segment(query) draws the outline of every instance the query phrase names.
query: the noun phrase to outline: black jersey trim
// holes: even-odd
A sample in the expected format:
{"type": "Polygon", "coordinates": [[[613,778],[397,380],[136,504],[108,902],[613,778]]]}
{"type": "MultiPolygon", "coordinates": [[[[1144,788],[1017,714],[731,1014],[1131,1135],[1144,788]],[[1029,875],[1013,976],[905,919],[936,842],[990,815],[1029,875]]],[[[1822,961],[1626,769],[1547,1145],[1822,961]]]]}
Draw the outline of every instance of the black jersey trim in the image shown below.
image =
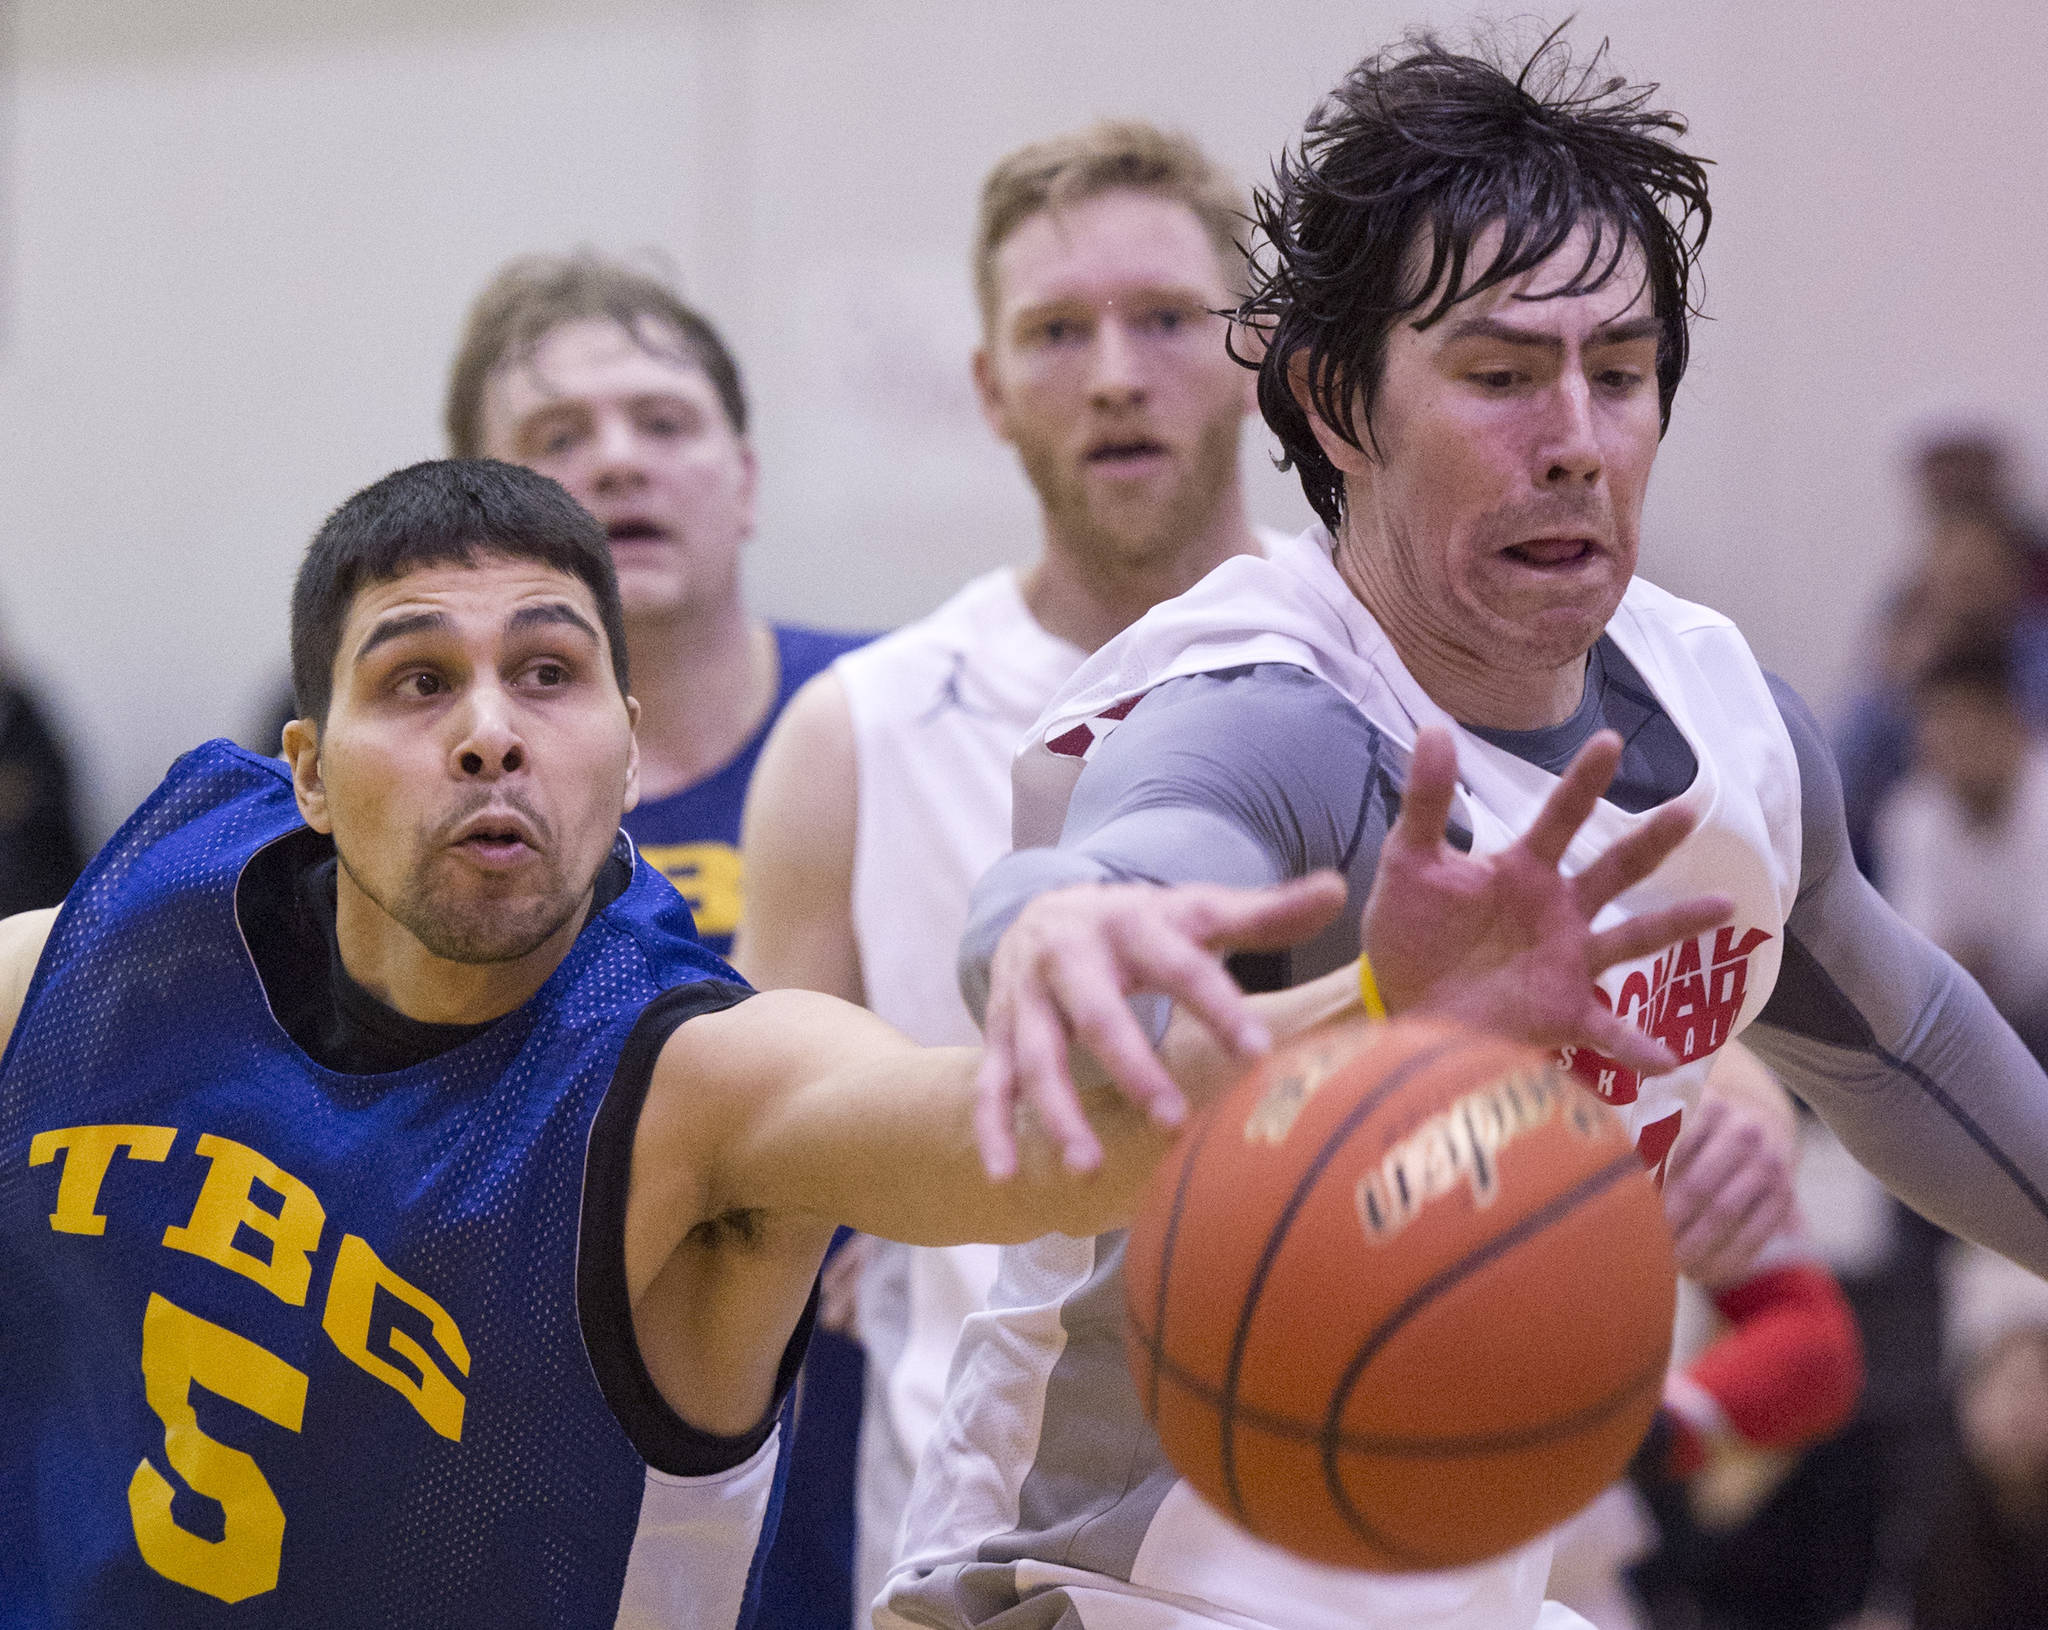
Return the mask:
{"type": "Polygon", "coordinates": [[[602,1395],[636,1452],[655,1470],[674,1476],[712,1476],[744,1464],[767,1442],[798,1375],[816,1317],[818,1294],[816,1285],[780,1362],[774,1396],[760,1422],[748,1432],[727,1437],[694,1427],[676,1413],[654,1383],[635,1340],[624,1258],[625,1215],[633,1148],[640,1118],[662,1048],[680,1025],[693,1017],[730,1008],[753,993],[745,986],[722,980],[701,980],[666,991],[649,1003],[624,1044],[612,1081],[592,1123],[586,1157],[577,1264],[577,1302],[584,1347],[602,1395]]]}

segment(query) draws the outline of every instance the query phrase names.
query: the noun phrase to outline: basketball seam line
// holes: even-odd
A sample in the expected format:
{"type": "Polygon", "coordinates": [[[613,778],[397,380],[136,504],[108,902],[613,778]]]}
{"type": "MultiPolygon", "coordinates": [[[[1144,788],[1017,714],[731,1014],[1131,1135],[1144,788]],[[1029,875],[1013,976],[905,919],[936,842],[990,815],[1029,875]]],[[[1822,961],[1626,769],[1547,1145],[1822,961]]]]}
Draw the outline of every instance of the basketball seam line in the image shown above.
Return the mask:
{"type": "Polygon", "coordinates": [[[1296,1217],[1336,1154],[1395,1090],[1449,1053],[1482,1038],[1457,1036],[1433,1045],[1403,1060],[1380,1085],[1352,1108],[1325,1139],[1269,1231],[1241,1305],[1222,1382],[1223,1392],[1219,1405],[1221,1471],[1232,1510],[1241,1522],[1246,1515],[1236,1473],[1234,1444],[1236,1397],[1252,1322],[1265,1285],[1296,1217]]]}
{"type": "MultiPolygon", "coordinates": [[[[1340,1430],[1337,1447],[1343,1452],[1391,1458],[1452,1459],[1535,1447],[1599,1423],[1653,1381],[1660,1381],[1669,1365],[1662,1359],[1620,1383],[1615,1391],[1566,1415],[1520,1429],[1477,1436],[1408,1437],[1340,1430]]],[[[1240,1403],[1237,1416],[1243,1425],[1289,1441],[1321,1443],[1325,1430],[1259,1406],[1240,1403]]],[[[1213,1407],[1219,1398],[1219,1389],[1176,1362],[1162,1359],[1159,1367],[1178,1387],[1213,1407]]]]}
{"type": "MultiPolygon", "coordinates": [[[[1181,1218],[1197,1160],[1218,1117],[1210,1114],[1196,1131],[1179,1173],[1162,1243],[1153,1333],[1146,1343],[1153,1353],[1154,1361],[1148,1381],[1148,1417],[1156,1424],[1159,1404],[1159,1359],[1164,1353],[1164,1336],[1173,1260],[1181,1218]]],[[[1127,1314],[1129,1279],[1125,1277],[1127,1314]]]]}
{"type": "MultiPolygon", "coordinates": [[[[1385,1541],[1356,1509],[1343,1487],[1337,1462],[1338,1442],[1343,1409],[1368,1364],[1395,1334],[1437,1297],[1530,1239],[1630,1174],[1644,1169],[1631,1148],[1606,1164],[1422,1283],[1363,1341],[1330,1399],[1322,1435],[1322,1459],[1326,1488],[1333,1504],[1363,1540],[1383,1545],[1385,1541]]],[[[1404,1555],[1399,1547],[1388,1547],[1397,1555],[1404,1555]]]]}

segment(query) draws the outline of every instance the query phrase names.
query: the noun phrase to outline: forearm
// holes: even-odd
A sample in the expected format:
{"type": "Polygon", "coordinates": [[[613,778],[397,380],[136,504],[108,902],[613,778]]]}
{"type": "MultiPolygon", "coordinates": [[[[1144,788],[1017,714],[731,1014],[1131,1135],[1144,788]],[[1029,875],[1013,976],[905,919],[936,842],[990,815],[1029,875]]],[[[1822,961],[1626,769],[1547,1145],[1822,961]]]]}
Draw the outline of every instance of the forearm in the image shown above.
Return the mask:
{"type": "MultiPolygon", "coordinates": [[[[874,1022],[881,1031],[839,1048],[841,1063],[796,1091],[750,1135],[756,1148],[776,1151],[773,1161],[753,1158],[756,1178],[745,1203],[801,1210],[875,1235],[921,1245],[1022,1242],[1052,1232],[1084,1237],[1126,1224],[1139,1205],[1151,1173],[1180,1133],[1156,1124],[1076,1049],[1070,1059],[1085,1110],[1102,1144],[1103,1160],[1092,1172],[1076,1173],[1062,1161],[1059,1146],[1027,1105],[1018,1113],[1019,1170],[1001,1183],[988,1179],[973,1133],[978,1049],[920,1049],[874,1022]]],[[[1229,1088],[1246,1067],[1193,1018],[1176,1017],[1160,1047],[1163,1060],[1196,1113],[1229,1088]]],[[[1356,982],[1346,970],[1289,990],[1252,998],[1252,1007],[1277,1042],[1357,1006],[1356,982]]]]}
{"type": "Polygon", "coordinates": [[[1903,1200],[1937,1223],[2048,1277],[2048,1078],[1966,972],[1898,917],[1851,865],[1838,780],[1810,713],[1787,688],[1773,683],[1798,758],[1803,812],[1800,896],[1786,924],[1780,973],[1768,1006],[1745,1038],[1828,1123],[1849,1150],[1903,1200]]]}
{"type": "MultiPolygon", "coordinates": [[[[1269,885],[1289,875],[1282,861],[1261,839],[1221,813],[1184,806],[1153,804],[1127,812],[1057,847],[1020,850],[999,861],[977,884],[971,897],[969,922],[961,942],[958,967],[962,994],[978,1022],[985,1016],[992,960],[1004,933],[1033,899],[1057,889],[1096,883],[1136,882],[1168,885],[1201,881],[1248,888],[1269,885]]],[[[1164,1020],[1163,1007],[1150,1027],[1155,1036],[1164,1020]]]]}

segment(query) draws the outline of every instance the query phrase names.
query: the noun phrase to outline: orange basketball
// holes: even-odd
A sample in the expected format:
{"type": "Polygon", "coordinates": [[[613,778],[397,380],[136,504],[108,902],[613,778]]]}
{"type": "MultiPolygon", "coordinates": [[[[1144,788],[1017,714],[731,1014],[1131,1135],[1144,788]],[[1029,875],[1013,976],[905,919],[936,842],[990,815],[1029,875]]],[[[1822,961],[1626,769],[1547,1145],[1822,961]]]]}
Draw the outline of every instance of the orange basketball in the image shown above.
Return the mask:
{"type": "Polygon", "coordinates": [[[1651,1424],[1669,1356],[1676,1273],[1660,1202],[1619,1118],[1534,1049],[1450,1025],[1410,1021],[1374,1026],[1359,1018],[1322,1026],[1278,1050],[1197,1120],[1162,1167],[1128,1241],[1124,1272],[1130,1359],[1140,1398],[1178,1472],[1251,1533],[1320,1562],[1392,1572],[1466,1565],[1513,1548],[1571,1515],[1620,1474],[1651,1424]]]}

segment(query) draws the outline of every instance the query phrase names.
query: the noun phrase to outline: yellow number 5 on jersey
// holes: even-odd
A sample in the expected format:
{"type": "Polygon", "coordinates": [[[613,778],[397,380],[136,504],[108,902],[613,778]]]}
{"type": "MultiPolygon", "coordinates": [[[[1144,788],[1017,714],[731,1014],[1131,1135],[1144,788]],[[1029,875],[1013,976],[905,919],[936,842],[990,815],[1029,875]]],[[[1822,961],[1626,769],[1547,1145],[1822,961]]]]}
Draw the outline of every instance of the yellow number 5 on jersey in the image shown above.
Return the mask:
{"type": "Polygon", "coordinates": [[[195,1384],[292,1431],[300,1431],[307,1391],[307,1376],[263,1348],[152,1293],[145,1312],[141,1356],[147,1402],[164,1424],[164,1458],[193,1491],[218,1502],[224,1511],[223,1537],[211,1541],[177,1526],[172,1511],[175,1487],[147,1458],[138,1464],[127,1491],[134,1530],[143,1559],[151,1568],[175,1582],[232,1603],[269,1591],[277,1585],[285,1523],[283,1510],[259,1468],[248,1455],[208,1437],[200,1428],[189,1392],[195,1384]]]}

